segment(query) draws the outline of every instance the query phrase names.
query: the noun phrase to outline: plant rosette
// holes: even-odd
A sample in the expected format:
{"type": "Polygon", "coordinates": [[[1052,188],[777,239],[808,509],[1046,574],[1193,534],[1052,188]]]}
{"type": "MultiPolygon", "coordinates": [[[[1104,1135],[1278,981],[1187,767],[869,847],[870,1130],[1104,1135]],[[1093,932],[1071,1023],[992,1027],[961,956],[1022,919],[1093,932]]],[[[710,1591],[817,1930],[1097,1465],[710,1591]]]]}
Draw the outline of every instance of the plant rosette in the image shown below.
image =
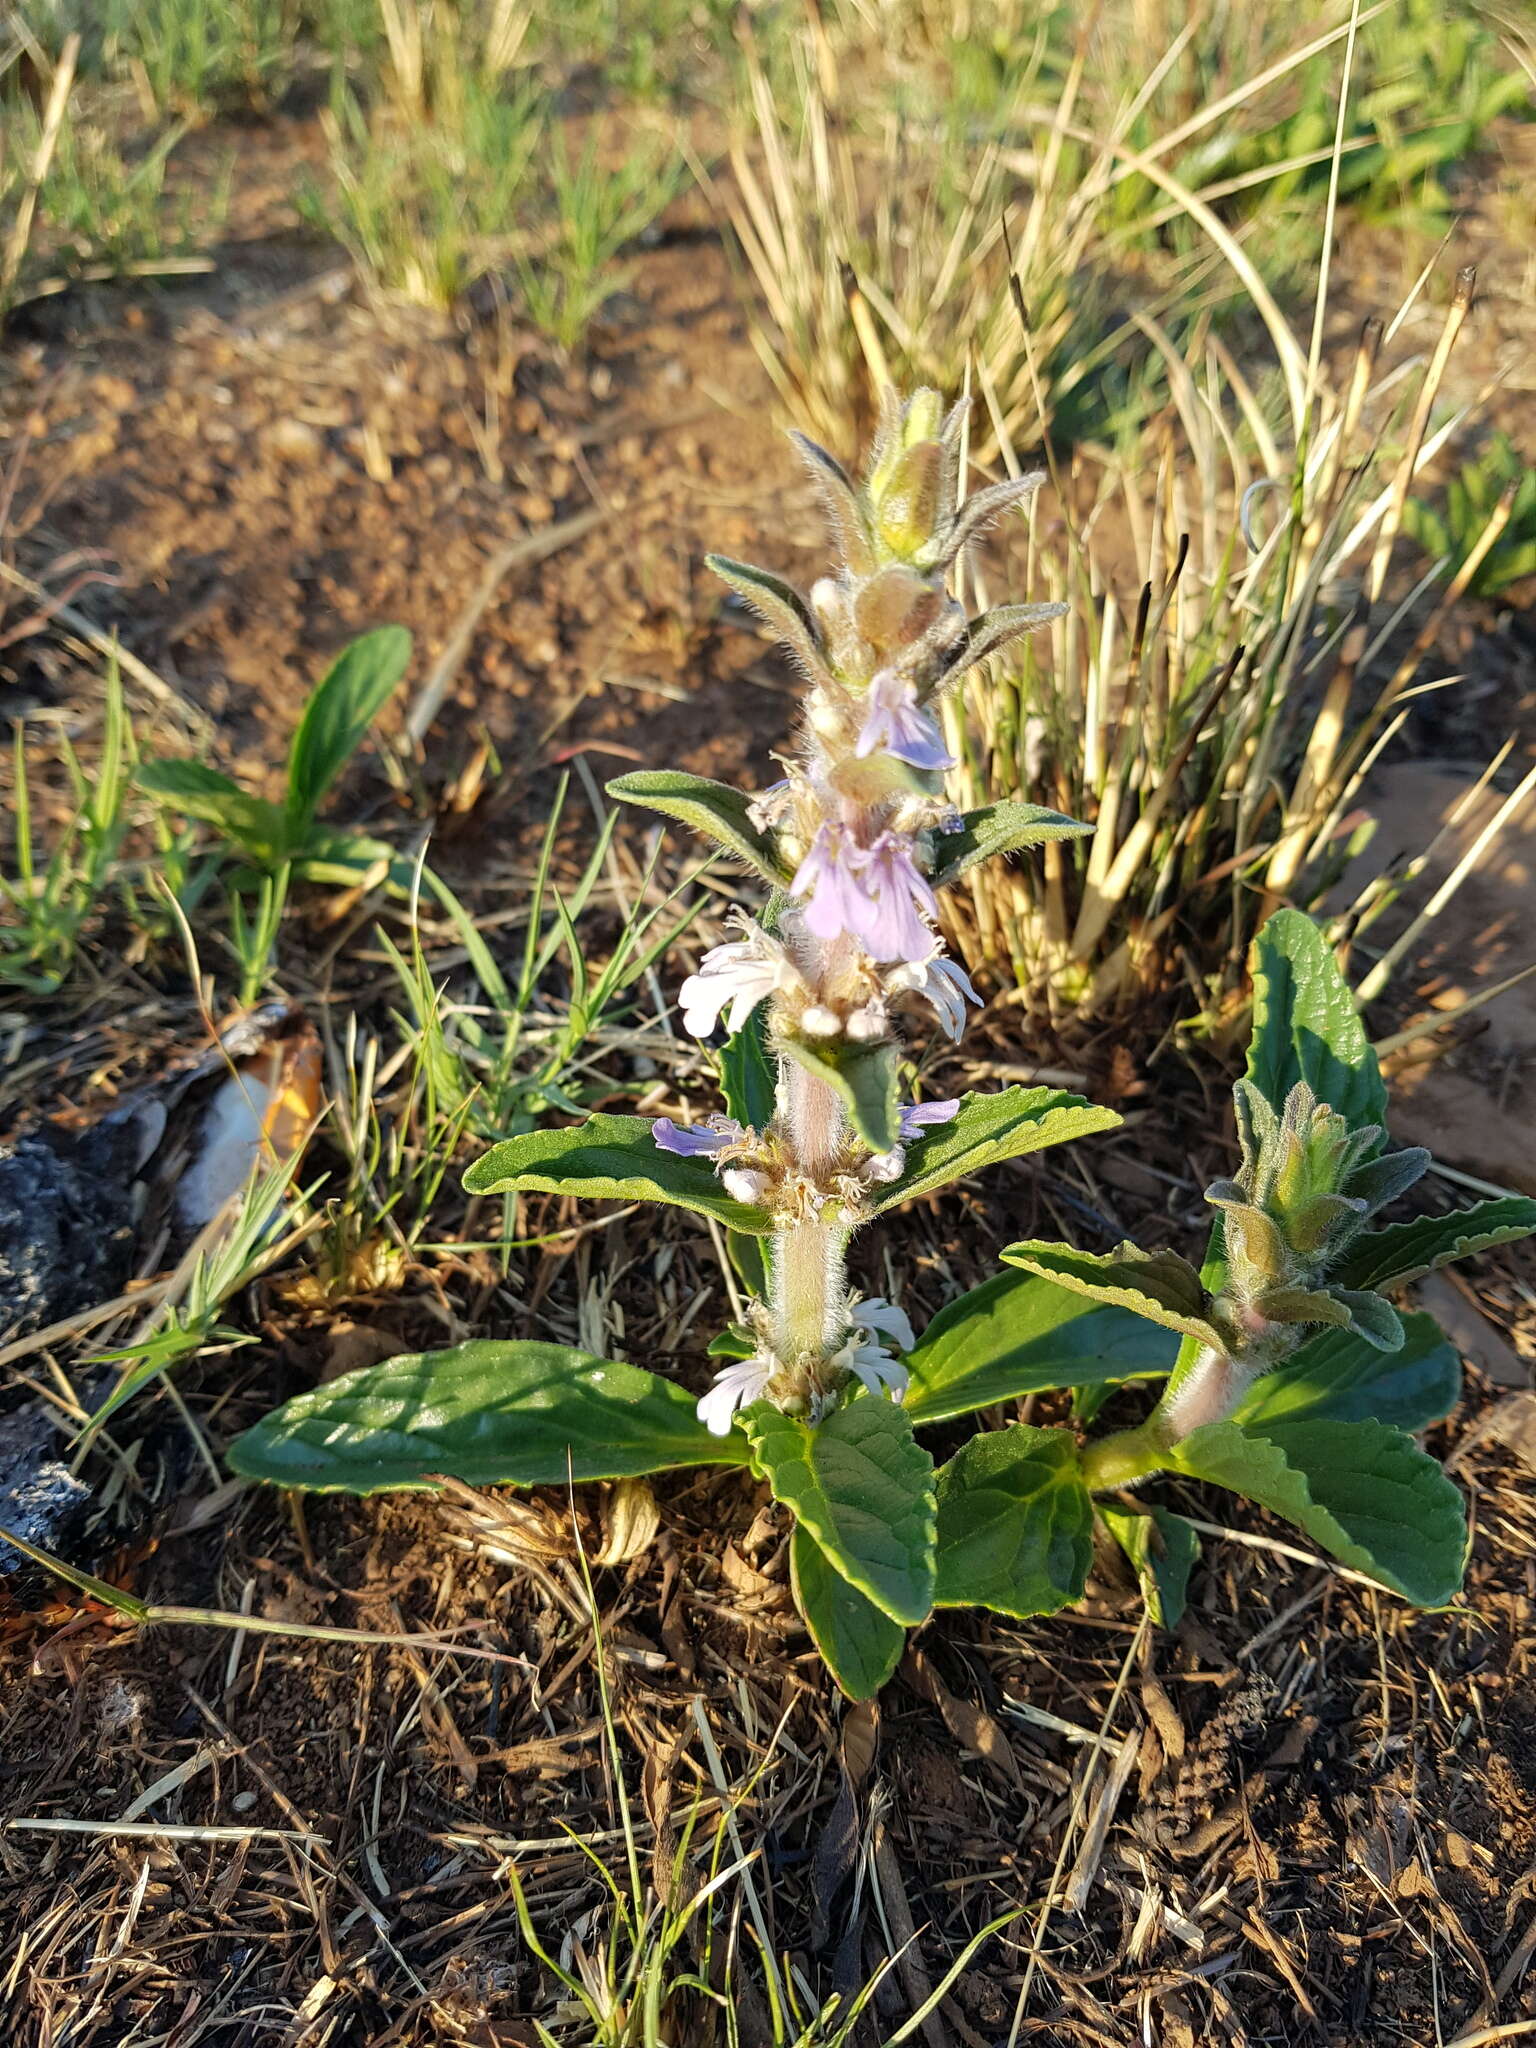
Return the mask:
{"type": "Polygon", "coordinates": [[[1124,1493],[1159,1470],[1216,1481],[1290,1517],[1349,1565],[1427,1605],[1450,1598],[1460,1578],[1466,1527],[1457,1491],[1409,1435],[1456,1398],[1456,1356],[1423,1317],[1400,1318],[1383,1293],[1449,1258],[1536,1229],[1536,1204],[1513,1200],[1378,1230],[1373,1215],[1424,1170],[1421,1154],[1384,1152],[1384,1090],[1349,992],[1320,933],[1294,912],[1273,917],[1256,944],[1254,1029],[1246,1079],[1237,1085],[1242,1166],[1208,1193],[1218,1213],[1206,1268],[1128,1246],[1107,1257],[1039,1243],[1011,1247],[1007,1270],[950,1304],[918,1338],[898,1303],[858,1298],[846,1276],[849,1240],[900,1204],[1041,1148],[1116,1126],[1117,1114],[1052,1088],[1012,1087],[941,1102],[902,1101],[900,1016],[924,1009],[956,1041],[976,992],[937,938],[937,894],[979,861],[1084,829],[1031,803],[953,813],[935,703],[980,661],[1060,608],[1010,605],[970,619],[946,586],[968,541],[1037,486],[1038,476],[994,486],[956,507],[962,415],[925,392],[885,409],[868,471],[857,485],[825,450],[799,442],[829,505],[840,561],[805,599],[767,572],[716,560],[717,571],[782,634],[808,680],[802,727],[783,782],[757,798],[675,770],[623,776],[610,792],[699,830],[774,890],[767,914],[709,952],[680,991],[686,1026],[702,1038],[726,1024],[719,1069],[726,1110],[693,1122],[605,1114],[504,1139],[469,1167],[464,1186],[477,1196],[541,1192],[682,1207],[720,1224],[750,1295],[744,1320],[715,1338],[716,1383],[699,1399],[650,1371],[546,1343],[482,1341],[386,1361],[289,1401],[231,1447],[236,1471],[288,1486],[364,1493],[456,1477],[474,1484],[558,1484],[708,1465],[750,1467],[792,1519],[792,1591],[813,1640],[846,1693],[870,1697],[897,1666],[906,1633],[939,1606],[980,1605],[1014,1616],[1052,1613],[1081,1597],[1099,1520],[1136,1564],[1156,1616],[1176,1619],[1195,1548],[1189,1525],[1124,1493]],[[1081,1446],[1074,1430],[1013,1425],[974,1437],[938,1469],[919,1430],[1043,1390],[1073,1388],[1083,1409],[1122,1382],[1168,1382],[1148,1422],[1081,1446]]]}

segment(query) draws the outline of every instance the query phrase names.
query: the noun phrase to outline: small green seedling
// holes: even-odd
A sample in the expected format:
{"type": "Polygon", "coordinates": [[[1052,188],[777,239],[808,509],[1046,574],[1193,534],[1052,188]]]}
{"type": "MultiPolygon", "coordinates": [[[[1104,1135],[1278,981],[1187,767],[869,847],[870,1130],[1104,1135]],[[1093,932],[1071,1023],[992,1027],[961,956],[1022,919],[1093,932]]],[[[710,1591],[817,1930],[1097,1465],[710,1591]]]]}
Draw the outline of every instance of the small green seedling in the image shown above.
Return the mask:
{"type": "Polygon", "coordinates": [[[324,799],[400,682],[411,655],[411,636],[401,627],[384,627],[359,637],[342,653],[310,695],[290,747],[283,804],[248,795],[230,777],[195,759],[158,759],[140,764],[134,777],[139,787],[168,809],[212,826],[245,864],[231,881],[231,940],[243,968],[242,1002],[254,1001],[265,975],[292,879],[355,888],[373,876],[409,883],[409,874],[389,846],[362,833],[323,825],[317,816],[324,799]]]}

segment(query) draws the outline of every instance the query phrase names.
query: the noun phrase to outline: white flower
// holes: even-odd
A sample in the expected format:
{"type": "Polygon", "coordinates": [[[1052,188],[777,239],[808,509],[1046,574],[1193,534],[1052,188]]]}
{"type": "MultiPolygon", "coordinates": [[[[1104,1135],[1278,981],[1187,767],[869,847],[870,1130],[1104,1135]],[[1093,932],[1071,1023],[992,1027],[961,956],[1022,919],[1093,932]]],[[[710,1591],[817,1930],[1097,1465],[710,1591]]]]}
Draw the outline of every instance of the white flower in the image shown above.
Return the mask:
{"type": "Polygon", "coordinates": [[[909,1375],[904,1365],[878,1340],[884,1334],[901,1350],[909,1350],[916,1340],[906,1313],[881,1297],[855,1303],[850,1310],[850,1319],[859,1335],[846,1342],[833,1362],[854,1374],[874,1397],[886,1394],[899,1402],[907,1388],[909,1375]]]}
{"type": "Polygon", "coordinates": [[[710,1391],[699,1400],[695,1408],[698,1418],[713,1436],[722,1437],[729,1436],[737,1410],[761,1398],[778,1368],[774,1361],[755,1354],[747,1358],[731,1362],[718,1373],[710,1391]]]}
{"type": "Polygon", "coordinates": [[[915,1347],[915,1336],[909,1319],[904,1311],[883,1297],[873,1297],[855,1303],[850,1313],[852,1322],[868,1331],[889,1336],[900,1351],[909,1352],[915,1347]]]}
{"type": "Polygon", "coordinates": [[[715,1029],[722,1012],[728,1010],[727,1022],[729,1030],[740,1030],[760,1001],[777,990],[794,985],[799,976],[781,946],[764,932],[754,932],[750,938],[722,943],[706,952],[699,971],[685,979],[680,994],[685,1029],[694,1037],[705,1038],[715,1029]]]}
{"type": "Polygon", "coordinates": [[[981,1001],[964,969],[937,950],[926,959],[917,963],[903,962],[887,971],[883,979],[888,992],[911,992],[921,997],[933,1007],[942,1027],[953,1040],[958,1041],[963,1033],[966,1001],[979,1006],[981,1001]]]}

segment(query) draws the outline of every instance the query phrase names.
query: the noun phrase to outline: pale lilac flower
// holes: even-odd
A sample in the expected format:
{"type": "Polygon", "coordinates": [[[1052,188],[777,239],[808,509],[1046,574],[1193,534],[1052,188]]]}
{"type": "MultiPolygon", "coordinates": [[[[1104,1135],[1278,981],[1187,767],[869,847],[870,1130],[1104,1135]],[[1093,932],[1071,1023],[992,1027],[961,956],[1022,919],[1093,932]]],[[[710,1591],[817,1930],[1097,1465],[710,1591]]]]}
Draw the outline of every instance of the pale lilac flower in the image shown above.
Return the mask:
{"type": "Polygon", "coordinates": [[[942,772],[958,765],[947,751],[937,721],[919,705],[913,685],[893,669],[883,669],[875,677],[868,691],[866,713],[855,748],[856,757],[864,758],[879,750],[921,770],[942,772]]]}
{"type": "Polygon", "coordinates": [[[696,1125],[684,1127],[669,1118],[658,1118],[652,1123],[651,1134],[656,1144],[663,1149],[682,1156],[712,1155],[742,1140],[746,1135],[743,1125],[728,1116],[715,1114],[696,1125]]]}
{"type": "Polygon", "coordinates": [[[923,960],[932,952],[935,939],[924,918],[938,915],[935,895],[913,861],[909,835],[885,831],[866,849],[841,825],[823,824],[790,885],[792,895],[809,897],[804,912],[806,927],[817,937],[829,939],[845,934],[858,938],[874,958],[881,960],[923,960]]]}
{"type": "Polygon", "coordinates": [[[729,1434],[737,1411],[761,1398],[777,1369],[775,1361],[755,1355],[729,1363],[717,1374],[712,1389],[695,1404],[698,1418],[712,1435],[723,1438],[729,1434]]]}
{"type": "Polygon", "coordinates": [[[881,834],[865,857],[863,883],[874,913],[857,934],[863,938],[872,956],[878,960],[922,960],[933,950],[933,934],[923,916],[937,918],[938,906],[934,893],[912,859],[910,838],[892,831],[881,834]]]}
{"type": "Polygon", "coordinates": [[[964,969],[937,949],[926,961],[901,963],[888,971],[884,978],[888,992],[908,992],[918,995],[933,1007],[944,1030],[957,1043],[963,1034],[966,1002],[980,1006],[981,1000],[964,969]]]}
{"type": "Polygon", "coordinates": [[[822,824],[790,884],[791,895],[808,897],[804,913],[806,928],[819,938],[830,939],[848,933],[860,937],[872,908],[862,884],[863,851],[841,825],[822,824]]]}
{"type": "Polygon", "coordinates": [[[925,1135],[928,1128],[948,1123],[955,1117],[961,1105],[959,1099],[942,1100],[902,1106],[899,1112],[899,1138],[906,1143],[912,1143],[925,1135]]]}
{"type": "Polygon", "coordinates": [[[685,979],[680,991],[684,1027],[694,1037],[705,1038],[713,1031],[724,1011],[730,1031],[740,1030],[761,1000],[782,988],[793,985],[797,975],[782,947],[760,931],[749,938],[716,945],[705,954],[698,972],[685,979]]]}

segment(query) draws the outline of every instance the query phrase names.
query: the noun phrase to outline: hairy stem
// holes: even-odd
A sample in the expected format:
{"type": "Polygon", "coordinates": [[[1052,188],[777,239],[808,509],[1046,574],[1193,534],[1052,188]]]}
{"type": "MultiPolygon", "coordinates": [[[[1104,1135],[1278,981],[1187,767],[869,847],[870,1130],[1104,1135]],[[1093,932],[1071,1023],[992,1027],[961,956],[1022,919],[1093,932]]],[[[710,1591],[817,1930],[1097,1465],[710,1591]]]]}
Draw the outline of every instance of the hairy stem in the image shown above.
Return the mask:
{"type": "MultiPolygon", "coordinates": [[[[772,1243],[770,1289],[775,1348],[785,1361],[832,1349],[843,1328],[847,1290],[845,1256],[849,1232],[842,1223],[797,1220],[776,1233],[772,1243]]],[[[833,1089],[793,1061],[781,1060],[778,1085],[778,1112],[789,1134],[797,1168],[812,1180],[823,1179],[835,1161],[844,1140],[844,1110],[833,1089]]]]}

